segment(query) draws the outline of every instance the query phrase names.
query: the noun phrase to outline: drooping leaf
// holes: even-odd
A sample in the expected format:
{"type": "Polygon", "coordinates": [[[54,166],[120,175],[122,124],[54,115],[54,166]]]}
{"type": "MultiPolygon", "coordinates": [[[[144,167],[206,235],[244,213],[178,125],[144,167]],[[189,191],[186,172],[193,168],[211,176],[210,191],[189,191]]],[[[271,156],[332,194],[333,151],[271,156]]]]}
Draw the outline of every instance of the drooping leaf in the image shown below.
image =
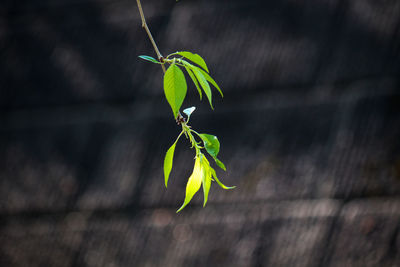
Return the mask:
{"type": "Polygon", "coordinates": [[[214,80],[208,73],[204,71],[200,68],[197,68],[203,75],[207,81],[213,85],[219,92],[222,97],[223,97],[223,95],[222,91],[218,85],[214,80]]]}
{"type": "Polygon", "coordinates": [[[182,56],[197,64],[198,65],[208,72],[209,72],[208,68],[204,60],[200,55],[196,54],[186,51],[182,51],[174,53],[182,56]]]}
{"type": "Polygon", "coordinates": [[[187,91],[187,86],[185,78],[183,73],[177,65],[173,62],[167,70],[164,76],[164,92],[167,100],[173,112],[175,119],[176,119],[180,108],[185,98],[187,91]]]}
{"type": "Polygon", "coordinates": [[[219,152],[220,148],[220,143],[217,137],[213,135],[207,134],[199,134],[200,138],[203,140],[204,146],[204,147],[209,154],[215,159],[217,156],[219,152]]]}
{"type": "Polygon", "coordinates": [[[173,158],[176,145],[177,142],[174,142],[174,143],[168,150],[165,156],[164,161],[164,170],[165,186],[167,187],[169,176],[172,169],[173,163],[173,158]]]}
{"type": "Polygon", "coordinates": [[[202,181],[204,197],[203,207],[205,206],[208,200],[209,191],[211,186],[212,174],[210,169],[210,165],[206,157],[202,154],[200,154],[200,161],[202,169],[203,176],[202,177],[202,181]]]}
{"type": "Polygon", "coordinates": [[[209,85],[206,79],[203,75],[198,69],[194,68],[190,69],[192,70],[200,84],[204,91],[209,101],[211,108],[214,109],[212,105],[212,93],[209,85]]]}
{"type": "Polygon", "coordinates": [[[196,157],[195,163],[193,171],[191,175],[188,180],[188,182],[186,188],[186,192],[185,199],[183,204],[177,211],[177,213],[181,211],[191,200],[196,192],[200,189],[205,173],[200,161],[200,157],[196,157]]]}
{"type": "Polygon", "coordinates": [[[236,186],[229,187],[224,185],[224,184],[221,183],[216,174],[215,170],[211,167],[210,168],[210,169],[212,176],[214,179],[218,184],[221,188],[226,189],[234,189],[236,186]]]}
{"type": "Polygon", "coordinates": [[[225,171],[226,171],[226,168],[223,162],[222,163],[219,159],[215,158],[215,161],[217,165],[218,166],[225,171]]]}
{"type": "Polygon", "coordinates": [[[205,207],[207,203],[208,199],[208,193],[210,192],[211,182],[211,173],[208,169],[207,172],[207,176],[206,174],[203,178],[203,188],[204,198],[203,207],[205,207]]]}
{"type": "Polygon", "coordinates": [[[149,56],[143,55],[140,56],[138,56],[138,57],[147,61],[151,61],[150,62],[158,64],[163,64],[154,58],[149,56]]]}
{"type": "Polygon", "coordinates": [[[195,111],[196,107],[192,106],[194,107],[187,108],[183,110],[183,114],[184,113],[188,116],[188,120],[190,118],[191,114],[195,111]]]}
{"type": "Polygon", "coordinates": [[[196,77],[193,73],[189,67],[185,66],[185,68],[190,77],[195,85],[196,89],[197,89],[200,96],[200,101],[202,98],[202,92],[196,77]]]}
{"type": "Polygon", "coordinates": [[[209,101],[211,108],[214,109],[212,105],[212,94],[210,86],[207,80],[202,73],[200,68],[197,67],[184,60],[181,60],[187,70],[191,70],[200,84],[204,91],[209,101]]]}

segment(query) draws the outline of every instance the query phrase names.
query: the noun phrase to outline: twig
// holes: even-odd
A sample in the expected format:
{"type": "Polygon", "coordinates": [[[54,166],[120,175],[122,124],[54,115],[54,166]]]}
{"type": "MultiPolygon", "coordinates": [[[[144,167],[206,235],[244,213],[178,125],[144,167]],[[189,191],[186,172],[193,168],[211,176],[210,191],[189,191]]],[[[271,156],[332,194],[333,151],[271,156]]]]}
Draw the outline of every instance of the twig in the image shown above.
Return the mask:
{"type": "MultiPolygon", "coordinates": [[[[137,0],[137,3],[138,7],[142,22],[142,27],[145,29],[150,40],[157,55],[158,59],[161,63],[165,63],[163,61],[163,57],[160,52],[157,46],[146,22],[146,21],[142,7],[140,0],[137,0]]],[[[164,74],[166,71],[164,64],[161,64],[164,74]]]]}
{"type": "MultiPolygon", "coordinates": [[[[137,0],[137,4],[141,18],[142,22],[142,27],[145,29],[150,40],[157,55],[158,59],[161,63],[164,63],[164,59],[158,48],[146,22],[146,21],[142,7],[140,0],[137,0]]],[[[162,69],[165,74],[166,70],[164,64],[161,64],[162,69]]],[[[178,114],[178,118],[182,119],[182,118],[184,119],[179,110],[178,114]]]]}

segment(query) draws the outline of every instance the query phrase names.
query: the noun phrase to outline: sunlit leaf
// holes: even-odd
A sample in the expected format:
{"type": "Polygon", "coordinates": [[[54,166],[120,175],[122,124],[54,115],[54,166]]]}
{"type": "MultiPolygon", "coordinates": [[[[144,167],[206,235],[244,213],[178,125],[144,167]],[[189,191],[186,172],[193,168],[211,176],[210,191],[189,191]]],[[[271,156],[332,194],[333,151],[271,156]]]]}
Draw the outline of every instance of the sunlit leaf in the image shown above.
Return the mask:
{"type": "Polygon", "coordinates": [[[226,171],[226,168],[223,162],[222,163],[219,159],[215,158],[214,158],[217,165],[218,166],[225,171],[226,171]]]}
{"type": "Polygon", "coordinates": [[[229,187],[224,185],[224,184],[221,183],[216,174],[215,170],[211,167],[210,166],[210,170],[212,175],[214,179],[218,184],[221,188],[226,189],[234,189],[236,186],[229,187]]]}
{"type": "Polygon", "coordinates": [[[206,159],[202,161],[203,167],[205,171],[205,175],[203,177],[203,181],[202,181],[204,197],[203,207],[205,206],[208,200],[208,196],[211,185],[211,179],[212,174],[211,172],[209,163],[205,157],[203,158],[206,159]]]}
{"type": "Polygon", "coordinates": [[[200,55],[196,54],[186,51],[182,51],[174,53],[180,55],[186,58],[200,66],[205,70],[208,72],[209,72],[208,68],[204,60],[200,55]]]}
{"type": "Polygon", "coordinates": [[[177,211],[177,213],[181,211],[191,200],[196,192],[200,189],[205,173],[205,171],[201,164],[200,159],[200,157],[196,157],[195,163],[193,171],[191,175],[188,180],[188,182],[186,188],[186,192],[185,199],[183,204],[177,211]]]}
{"type": "Polygon", "coordinates": [[[195,66],[184,60],[181,60],[187,70],[191,70],[200,84],[204,91],[209,101],[211,107],[213,110],[212,101],[212,94],[210,86],[207,80],[203,74],[202,73],[201,69],[195,66]]]}
{"type": "Polygon", "coordinates": [[[151,61],[150,62],[158,64],[163,64],[154,58],[149,56],[143,55],[140,56],[138,56],[138,57],[147,61],[151,61]]]}
{"type": "Polygon", "coordinates": [[[164,161],[164,170],[165,186],[167,187],[169,176],[172,169],[173,163],[173,158],[176,145],[177,141],[168,149],[168,150],[165,156],[164,161]]]}
{"type": "Polygon", "coordinates": [[[192,68],[191,70],[192,70],[200,84],[204,91],[209,101],[211,108],[214,109],[212,105],[212,93],[209,85],[206,79],[200,71],[196,68],[192,68]]]}
{"type": "Polygon", "coordinates": [[[189,67],[185,66],[185,68],[190,77],[195,85],[196,89],[197,89],[200,96],[200,101],[202,98],[202,92],[196,77],[193,73],[191,69],[189,67]]]}
{"type": "Polygon", "coordinates": [[[167,70],[164,76],[164,92],[167,100],[172,109],[175,119],[176,119],[180,108],[185,98],[187,91],[187,86],[185,78],[183,73],[177,65],[173,62],[167,70]]]}
{"type": "Polygon", "coordinates": [[[209,171],[207,171],[207,175],[204,176],[203,181],[203,188],[204,198],[203,207],[205,207],[207,203],[208,199],[208,193],[210,192],[211,182],[211,172],[209,171]]]}
{"type": "Polygon", "coordinates": [[[216,158],[219,152],[220,148],[220,143],[217,137],[213,135],[207,134],[199,134],[200,138],[203,140],[204,146],[204,147],[209,154],[214,158],[216,158]]]}
{"type": "Polygon", "coordinates": [[[203,75],[208,82],[210,83],[218,90],[222,97],[223,97],[223,95],[222,91],[218,85],[214,80],[208,73],[204,71],[200,68],[197,68],[203,75]]]}

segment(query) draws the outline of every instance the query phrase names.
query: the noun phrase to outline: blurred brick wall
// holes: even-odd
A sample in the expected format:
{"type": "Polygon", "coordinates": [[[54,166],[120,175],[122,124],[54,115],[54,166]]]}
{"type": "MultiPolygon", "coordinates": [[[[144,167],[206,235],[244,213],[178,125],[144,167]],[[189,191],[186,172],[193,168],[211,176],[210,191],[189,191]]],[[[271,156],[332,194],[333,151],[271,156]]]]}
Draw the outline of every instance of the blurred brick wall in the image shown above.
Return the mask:
{"type": "Polygon", "coordinates": [[[183,107],[193,104],[198,107],[191,120],[192,126],[199,131],[216,134],[221,142],[221,158],[229,169],[219,177],[228,185],[238,185],[234,191],[224,191],[216,185],[212,186],[207,207],[203,209],[201,191],[179,215],[174,214],[184,199],[185,184],[193,163],[193,153],[185,142],[178,144],[168,190],[164,188],[162,165],[164,154],[179,132],[163,95],[161,68],[138,59],[138,55],[154,53],[141,24],[135,1],[117,0],[64,0],[22,1],[4,0],[0,7],[0,266],[358,266],[400,266],[400,2],[396,0],[294,0],[268,1],[142,0],[148,23],[162,52],[166,55],[179,49],[197,52],[205,58],[214,77],[226,93],[223,101],[215,95],[215,112],[200,101],[192,87],[183,107]]]}

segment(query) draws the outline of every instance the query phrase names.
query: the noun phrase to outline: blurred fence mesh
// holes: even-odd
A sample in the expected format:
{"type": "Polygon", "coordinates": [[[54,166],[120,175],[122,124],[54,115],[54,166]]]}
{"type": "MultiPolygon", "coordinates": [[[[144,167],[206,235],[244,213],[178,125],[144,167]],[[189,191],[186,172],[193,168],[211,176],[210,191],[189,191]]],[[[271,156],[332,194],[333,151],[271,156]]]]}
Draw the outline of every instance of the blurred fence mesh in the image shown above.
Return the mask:
{"type": "Polygon", "coordinates": [[[269,1],[141,0],[148,22],[161,51],[165,55],[178,50],[194,51],[205,58],[214,77],[225,93],[224,99],[215,96],[215,112],[199,101],[192,84],[185,105],[198,106],[191,119],[192,126],[199,131],[217,135],[221,142],[220,156],[229,170],[218,174],[225,184],[238,187],[227,192],[215,185],[211,188],[208,205],[203,209],[201,191],[179,215],[174,214],[184,199],[185,185],[193,164],[193,152],[183,140],[177,147],[169,187],[164,187],[162,166],[164,154],[179,132],[163,95],[161,67],[138,60],[138,55],[155,55],[141,24],[135,1],[119,0],[68,0],[20,1],[4,0],[0,4],[0,266],[11,266],[273,266],[400,266],[400,2],[396,0],[293,0],[269,1]]]}

